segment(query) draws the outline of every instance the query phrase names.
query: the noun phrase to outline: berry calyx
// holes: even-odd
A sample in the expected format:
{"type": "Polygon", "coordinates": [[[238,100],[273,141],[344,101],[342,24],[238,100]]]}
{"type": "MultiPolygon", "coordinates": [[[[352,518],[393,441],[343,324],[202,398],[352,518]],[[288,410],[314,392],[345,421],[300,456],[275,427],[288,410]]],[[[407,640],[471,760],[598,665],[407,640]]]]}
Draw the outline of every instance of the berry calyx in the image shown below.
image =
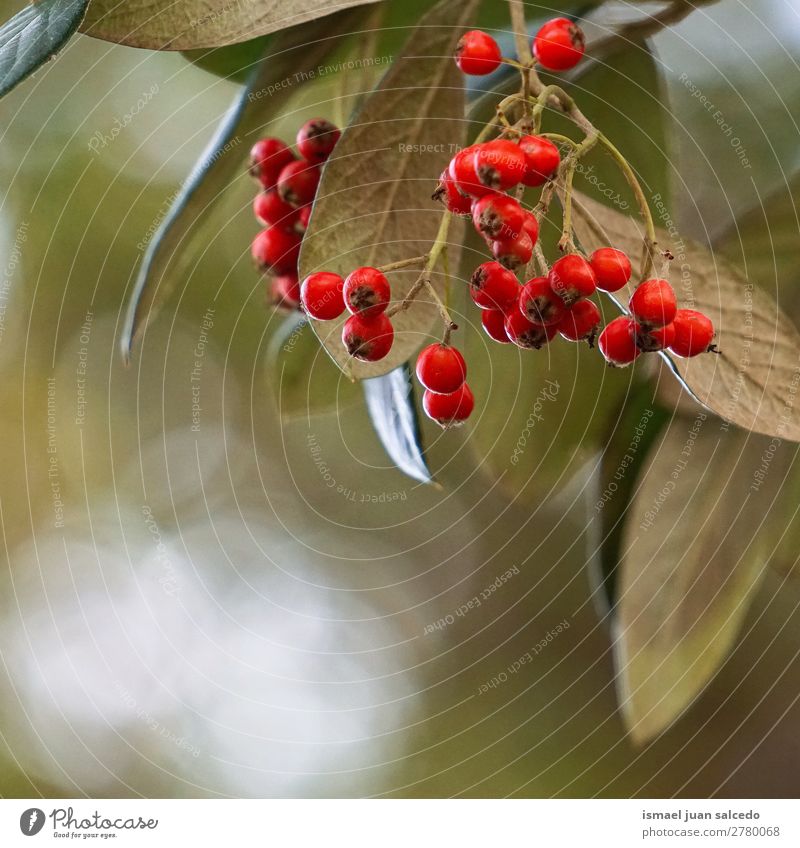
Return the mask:
{"type": "Polygon", "coordinates": [[[518,201],[506,194],[493,193],[476,200],[472,205],[472,217],[475,228],[487,238],[491,239],[504,238],[515,238],[522,231],[525,220],[525,213],[518,201]]]}
{"type": "Polygon", "coordinates": [[[340,275],[329,272],[317,272],[310,275],[303,280],[300,291],[300,297],[303,308],[308,315],[318,320],[324,321],[337,319],[344,311],[345,307],[343,296],[344,280],[340,275]]]}
{"type": "Polygon", "coordinates": [[[251,253],[256,266],[262,273],[271,270],[278,274],[290,273],[295,271],[300,248],[300,237],[279,226],[271,225],[256,236],[252,242],[251,253]]]}
{"type": "Polygon", "coordinates": [[[558,148],[548,139],[532,135],[524,135],[519,142],[519,146],[525,157],[525,169],[522,181],[526,186],[535,187],[542,185],[555,174],[560,164],[560,154],[558,148]]]}
{"type": "Polygon", "coordinates": [[[383,312],[375,316],[367,316],[360,314],[353,315],[347,319],[343,327],[342,338],[343,343],[349,355],[362,361],[376,361],[385,357],[390,351],[394,337],[394,330],[391,321],[383,312]]]}
{"type": "Polygon", "coordinates": [[[485,32],[478,30],[465,32],[458,41],[455,51],[456,64],[463,73],[471,75],[487,75],[498,68],[502,59],[501,51],[495,39],[485,32]]]}
{"type": "Polygon", "coordinates": [[[623,367],[630,364],[641,354],[636,342],[636,336],[639,329],[635,321],[628,316],[621,316],[611,321],[600,334],[598,341],[598,346],[602,354],[609,364],[618,367],[623,367]]]}
{"type": "Polygon", "coordinates": [[[330,121],[320,118],[314,118],[302,125],[296,136],[296,143],[298,151],[303,158],[309,162],[320,163],[328,159],[341,135],[341,131],[330,121]]]}
{"type": "Polygon", "coordinates": [[[471,214],[473,201],[471,197],[460,192],[450,174],[446,170],[441,173],[439,184],[431,198],[442,202],[447,210],[453,214],[465,216],[471,214]]]}
{"type": "Polygon", "coordinates": [[[677,301],[673,288],[666,279],[652,279],[643,282],[637,287],[629,301],[629,309],[639,324],[648,329],[663,327],[674,320],[677,310],[677,301]]]}
{"type": "Polygon", "coordinates": [[[389,283],[385,275],[377,269],[372,267],[361,267],[350,273],[344,282],[344,301],[347,308],[352,314],[361,314],[367,316],[375,316],[385,311],[391,298],[391,292],[389,283]]]}
{"type": "Polygon", "coordinates": [[[416,365],[416,375],[420,383],[430,392],[441,394],[451,394],[461,387],[466,378],[466,364],[463,356],[457,349],[444,344],[432,344],[423,349],[419,354],[416,365]]]}
{"type": "Polygon", "coordinates": [[[281,308],[293,310],[297,309],[300,305],[300,285],[296,274],[286,274],[270,278],[269,293],[269,298],[272,305],[281,308]]]}
{"type": "Polygon", "coordinates": [[[670,351],[678,356],[687,358],[695,356],[705,352],[716,351],[713,342],[715,331],[712,321],[704,314],[695,310],[685,309],[679,309],[675,317],[673,323],[675,334],[674,338],[668,346],[670,351]]]}
{"type": "Polygon", "coordinates": [[[645,352],[655,352],[663,350],[669,347],[674,341],[676,333],[674,323],[670,323],[661,328],[653,329],[640,328],[636,335],[636,344],[640,351],[645,352]]]}
{"type": "Polygon", "coordinates": [[[499,309],[483,309],[481,312],[481,318],[482,326],[487,335],[495,341],[504,344],[510,343],[510,339],[506,333],[505,326],[506,313],[499,309]]]}
{"type": "Polygon", "coordinates": [[[630,260],[624,252],[618,249],[608,247],[595,250],[592,254],[589,261],[595,273],[597,281],[597,288],[606,292],[616,292],[625,286],[630,279],[632,271],[630,260]]]}
{"type": "Polygon", "coordinates": [[[544,68],[553,71],[563,71],[574,67],[581,59],[585,51],[585,38],[581,29],[572,21],[564,17],[551,20],[541,27],[533,41],[532,49],[535,57],[544,68]]]}
{"type": "Polygon", "coordinates": [[[462,386],[451,394],[439,394],[429,391],[425,392],[423,398],[423,408],[428,417],[439,424],[444,430],[459,425],[469,417],[474,408],[474,395],[465,381],[462,386]]]}
{"type": "Polygon", "coordinates": [[[582,298],[591,296],[596,291],[596,276],[589,262],[578,254],[568,254],[555,262],[549,272],[548,279],[553,292],[562,298],[566,306],[571,306],[582,298]]]}
{"type": "Polygon", "coordinates": [[[479,182],[484,186],[492,190],[501,191],[515,186],[522,180],[526,166],[526,158],[519,145],[506,139],[496,139],[477,146],[474,155],[474,168],[479,182]]]}
{"type": "Polygon", "coordinates": [[[259,180],[265,189],[269,189],[275,186],[279,174],[284,167],[295,159],[294,155],[289,147],[278,138],[270,137],[257,141],[251,149],[249,171],[250,175],[259,180]]]}
{"type": "Polygon", "coordinates": [[[253,209],[256,219],[265,226],[277,225],[289,230],[293,229],[299,220],[299,212],[281,199],[275,188],[260,192],[254,198],[253,209]]]}
{"type": "Polygon", "coordinates": [[[523,230],[517,237],[496,239],[491,244],[492,253],[496,260],[504,267],[511,270],[527,265],[533,255],[534,241],[527,230],[523,230]]]}
{"type": "Polygon", "coordinates": [[[525,315],[518,309],[510,309],[505,318],[505,329],[508,339],[520,348],[529,349],[539,349],[550,341],[557,333],[557,326],[546,326],[529,321],[525,315]]]}
{"type": "Polygon", "coordinates": [[[470,282],[470,294],[474,303],[483,310],[496,310],[505,311],[518,303],[520,286],[516,276],[497,262],[487,262],[482,264],[473,272],[470,282]]]}
{"type": "Polygon", "coordinates": [[[304,160],[296,160],[284,166],[279,175],[276,183],[279,196],[286,203],[296,208],[312,203],[315,197],[321,175],[319,167],[304,160]]]}
{"type": "Polygon", "coordinates": [[[539,277],[529,280],[522,288],[519,298],[519,308],[529,321],[546,326],[558,325],[564,317],[567,310],[562,299],[552,291],[547,277],[539,277]]]}
{"type": "Polygon", "coordinates": [[[558,327],[559,332],[563,338],[573,342],[587,341],[590,347],[594,347],[594,343],[601,320],[601,314],[599,308],[592,300],[582,299],[577,302],[567,310],[558,327]]]}

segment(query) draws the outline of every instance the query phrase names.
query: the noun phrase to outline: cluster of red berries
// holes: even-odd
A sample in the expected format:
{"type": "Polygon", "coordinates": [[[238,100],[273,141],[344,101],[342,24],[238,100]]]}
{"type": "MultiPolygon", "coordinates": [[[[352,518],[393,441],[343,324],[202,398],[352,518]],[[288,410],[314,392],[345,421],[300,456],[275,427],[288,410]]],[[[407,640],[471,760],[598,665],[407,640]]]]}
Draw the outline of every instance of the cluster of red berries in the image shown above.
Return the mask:
{"type": "Polygon", "coordinates": [[[301,125],[296,137],[296,147],[299,157],[280,139],[273,137],[261,139],[251,148],[249,173],[262,185],[254,200],[253,209],[256,218],[265,228],[254,239],[251,249],[253,259],[259,271],[272,275],[268,296],[273,305],[294,309],[300,306],[300,288],[297,271],[297,263],[303,235],[306,230],[321,174],[321,166],[329,157],[340,136],[340,130],[326,119],[315,118],[301,125]]]}

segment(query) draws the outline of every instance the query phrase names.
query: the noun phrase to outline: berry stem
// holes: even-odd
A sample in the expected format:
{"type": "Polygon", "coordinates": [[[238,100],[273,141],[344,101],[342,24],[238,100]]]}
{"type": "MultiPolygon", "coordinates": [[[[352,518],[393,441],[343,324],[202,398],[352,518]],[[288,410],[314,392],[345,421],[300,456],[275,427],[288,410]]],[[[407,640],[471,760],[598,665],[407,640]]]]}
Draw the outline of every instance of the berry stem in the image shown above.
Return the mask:
{"type": "Polygon", "coordinates": [[[428,259],[428,254],[410,258],[386,264],[381,266],[376,269],[384,273],[423,264],[428,259]]]}
{"type": "Polygon", "coordinates": [[[594,130],[580,143],[575,145],[561,167],[564,183],[564,206],[562,234],[557,247],[562,252],[576,252],[572,233],[572,200],[574,175],[580,158],[593,148],[599,138],[599,132],[594,130]]]}

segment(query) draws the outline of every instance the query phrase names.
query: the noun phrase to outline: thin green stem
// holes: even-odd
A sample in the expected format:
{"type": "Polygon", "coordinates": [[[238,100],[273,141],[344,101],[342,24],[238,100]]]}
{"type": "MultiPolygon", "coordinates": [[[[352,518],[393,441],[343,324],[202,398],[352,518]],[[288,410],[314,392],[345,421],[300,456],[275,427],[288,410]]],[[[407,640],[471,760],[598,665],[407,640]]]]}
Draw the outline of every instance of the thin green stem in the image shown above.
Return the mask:
{"type": "Polygon", "coordinates": [[[562,170],[564,181],[564,208],[562,234],[558,244],[559,250],[572,252],[576,251],[572,233],[572,201],[574,176],[579,160],[590,150],[594,147],[598,140],[600,134],[596,131],[592,131],[580,144],[576,145],[562,165],[562,170]]]}

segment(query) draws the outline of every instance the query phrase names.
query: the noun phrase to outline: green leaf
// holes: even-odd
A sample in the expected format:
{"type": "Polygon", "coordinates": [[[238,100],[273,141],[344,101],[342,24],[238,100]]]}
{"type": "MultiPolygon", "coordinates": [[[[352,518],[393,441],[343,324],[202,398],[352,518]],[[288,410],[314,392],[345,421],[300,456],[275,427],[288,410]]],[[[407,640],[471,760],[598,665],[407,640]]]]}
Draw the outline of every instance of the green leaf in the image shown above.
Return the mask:
{"type": "Polygon", "coordinates": [[[187,50],[222,46],[248,40],[310,21],[315,21],[353,7],[369,4],[376,0],[295,0],[290,4],[277,0],[186,0],[155,5],[151,0],[91,0],[81,31],[94,37],[130,46],[159,50],[187,50]]]}
{"type": "MultiPolygon", "coordinates": [[[[322,269],[346,275],[355,267],[386,264],[427,253],[434,239],[442,214],[441,206],[430,199],[439,176],[462,140],[464,120],[463,79],[451,57],[458,37],[473,13],[476,1],[443,0],[425,17],[409,39],[409,43],[343,133],[332,158],[326,163],[300,256],[300,277],[322,269]]],[[[376,364],[350,360],[341,342],[342,320],[327,322],[312,321],[315,331],[334,360],[356,378],[381,376],[402,364],[424,343],[427,333],[439,319],[435,305],[423,296],[408,310],[394,316],[395,339],[389,355],[376,364]]],[[[391,273],[393,299],[402,300],[420,272],[404,270],[391,273]]],[[[454,264],[458,240],[450,230],[451,260],[454,264]]],[[[434,276],[434,284],[442,289],[442,274],[434,276]]]]}
{"type": "Polygon", "coordinates": [[[47,61],[52,58],[77,29],[85,13],[88,0],[41,0],[26,7],[0,28],[0,96],[3,96],[47,61]]]}

